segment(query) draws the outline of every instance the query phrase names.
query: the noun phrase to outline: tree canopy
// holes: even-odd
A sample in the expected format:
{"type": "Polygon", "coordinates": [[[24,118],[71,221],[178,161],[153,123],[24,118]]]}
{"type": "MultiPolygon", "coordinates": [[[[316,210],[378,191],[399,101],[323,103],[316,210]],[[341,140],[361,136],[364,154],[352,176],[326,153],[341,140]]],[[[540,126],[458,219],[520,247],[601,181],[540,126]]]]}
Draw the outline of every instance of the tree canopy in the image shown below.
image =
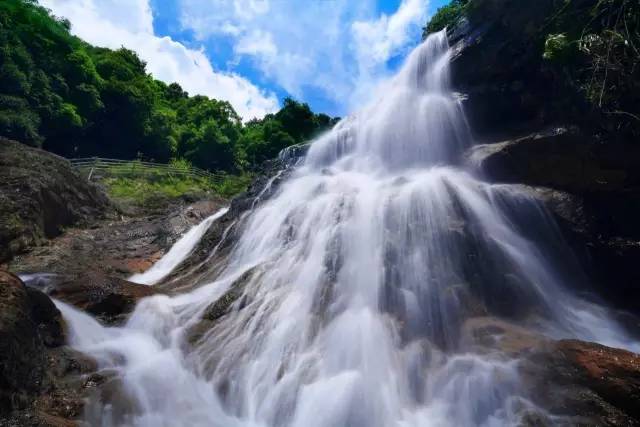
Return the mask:
{"type": "Polygon", "coordinates": [[[127,159],[140,158],[164,162],[172,158],[183,158],[202,168],[233,172],[250,169],[260,162],[273,157],[283,148],[309,139],[334,125],[337,120],[325,115],[313,113],[308,105],[288,98],[279,112],[245,124],[228,102],[197,95],[192,97],[176,83],[166,84],[153,78],[146,70],[146,65],[135,52],[124,48],[116,50],[95,47],[70,34],[71,25],[68,20],[54,16],[34,0],[3,0],[0,4],[0,134],[33,146],[37,146],[67,157],[100,156],[127,159]]]}

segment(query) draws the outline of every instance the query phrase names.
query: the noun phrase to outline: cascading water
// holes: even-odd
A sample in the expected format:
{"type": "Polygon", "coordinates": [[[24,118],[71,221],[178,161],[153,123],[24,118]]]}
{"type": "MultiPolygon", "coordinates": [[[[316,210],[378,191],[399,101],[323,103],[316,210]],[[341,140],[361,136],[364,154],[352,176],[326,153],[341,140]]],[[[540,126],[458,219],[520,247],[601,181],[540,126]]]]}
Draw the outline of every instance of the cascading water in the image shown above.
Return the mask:
{"type": "Polygon", "coordinates": [[[215,282],[198,284],[192,292],[174,296],[155,296],[141,301],[124,328],[106,328],[65,304],[58,303],[70,327],[71,345],[96,357],[113,386],[90,400],[86,415],[92,425],[260,427],[516,426],[523,411],[534,408],[521,391],[516,359],[498,350],[475,354],[462,338],[467,321],[491,314],[553,337],[572,337],[631,348],[638,348],[599,306],[573,296],[568,289],[580,276],[578,271],[555,265],[554,259],[571,259],[546,211],[519,186],[489,185],[462,169],[453,167],[471,141],[460,105],[449,88],[449,50],[444,32],[431,36],[411,54],[402,70],[384,89],[379,100],[361,112],[346,119],[312,145],[305,160],[269,199],[258,205],[241,222],[241,233],[215,282]],[[206,317],[213,303],[230,290],[237,294],[231,310],[223,315],[206,317]]]}
{"type": "Polygon", "coordinates": [[[228,208],[223,208],[218,211],[204,220],[199,224],[193,227],[173,245],[169,251],[149,269],[143,273],[135,274],[128,279],[135,283],[152,285],[160,281],[168,275],[189,256],[192,251],[213,222],[228,212],[228,208]]]}

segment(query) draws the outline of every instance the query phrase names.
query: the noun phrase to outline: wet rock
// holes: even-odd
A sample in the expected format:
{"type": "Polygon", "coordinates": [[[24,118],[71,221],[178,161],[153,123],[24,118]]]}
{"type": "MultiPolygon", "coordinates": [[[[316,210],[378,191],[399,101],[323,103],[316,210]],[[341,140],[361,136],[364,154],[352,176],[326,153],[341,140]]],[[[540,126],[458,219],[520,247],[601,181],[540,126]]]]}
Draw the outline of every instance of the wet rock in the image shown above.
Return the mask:
{"type": "Polygon", "coordinates": [[[15,275],[0,270],[0,426],[18,426],[51,427],[80,425],[77,420],[82,416],[87,389],[83,377],[97,370],[97,365],[94,360],[64,345],[64,326],[60,313],[47,295],[40,291],[26,287],[15,275]]]}
{"type": "Polygon", "coordinates": [[[577,260],[582,270],[574,273],[583,277],[574,276],[574,282],[582,284],[580,291],[594,292],[618,308],[631,311],[636,314],[640,313],[640,273],[636,267],[640,261],[640,234],[635,221],[630,218],[637,218],[640,214],[640,210],[636,205],[636,197],[629,191],[580,195],[547,188],[522,186],[522,190],[527,191],[543,203],[558,226],[563,238],[570,246],[573,252],[564,256],[568,263],[577,260]],[[627,203],[622,202],[624,196],[627,203]]]}
{"type": "Polygon", "coordinates": [[[566,420],[566,425],[631,426],[640,425],[640,356],[625,350],[609,348],[598,344],[571,340],[563,340],[543,345],[522,363],[523,382],[530,388],[530,392],[535,399],[554,414],[566,420]]]}
{"type": "Polygon", "coordinates": [[[543,41],[539,41],[539,32],[556,4],[553,0],[541,0],[533,2],[523,2],[515,0],[475,0],[468,20],[464,20],[449,32],[450,40],[453,47],[452,76],[454,87],[467,95],[464,106],[473,129],[483,136],[510,129],[539,128],[576,110],[577,104],[566,90],[561,92],[561,85],[546,68],[542,57],[543,41]]]}
{"type": "Polygon", "coordinates": [[[627,181],[627,171],[623,168],[609,168],[595,154],[595,150],[587,137],[583,135],[575,128],[558,127],[518,138],[497,143],[479,145],[473,148],[470,156],[472,162],[476,165],[491,179],[498,182],[517,183],[544,186],[580,193],[622,189],[627,181]]]}
{"type": "Polygon", "coordinates": [[[183,263],[158,286],[167,290],[186,292],[196,284],[214,280],[226,265],[229,256],[242,231],[247,217],[250,212],[275,195],[282,184],[294,169],[291,164],[284,163],[279,160],[265,162],[259,174],[250,185],[246,192],[238,196],[231,201],[229,211],[212,224],[187,260],[183,263]]]}
{"type": "Polygon", "coordinates": [[[141,299],[158,293],[157,289],[153,287],[134,283],[118,278],[95,273],[91,274],[62,278],[51,285],[47,291],[50,296],[75,306],[93,315],[108,324],[115,324],[123,322],[128,314],[133,310],[137,302],[141,299]]]}
{"type": "Polygon", "coordinates": [[[514,357],[529,353],[540,347],[546,340],[543,336],[525,328],[493,317],[486,316],[471,318],[463,323],[461,341],[463,348],[467,349],[480,353],[497,353],[514,357]]]}
{"type": "Polygon", "coordinates": [[[64,227],[77,223],[89,223],[106,215],[112,208],[108,198],[99,188],[83,179],[73,171],[66,160],[50,153],[2,138],[0,138],[0,262],[7,261],[17,254],[60,234],[64,227]]]}
{"type": "Polygon", "coordinates": [[[9,263],[11,270],[23,273],[45,272],[63,275],[79,276],[96,273],[125,279],[133,274],[140,273],[146,270],[159,260],[184,233],[218,210],[223,206],[223,201],[207,200],[183,206],[174,206],[160,215],[137,217],[124,217],[118,220],[107,220],[95,222],[91,228],[75,228],[67,230],[63,235],[49,242],[48,246],[38,247],[26,254],[17,256],[9,263]]]}
{"type": "Polygon", "coordinates": [[[45,372],[46,360],[44,354],[44,343],[38,332],[38,326],[32,317],[32,309],[29,294],[23,283],[15,276],[9,273],[0,271],[0,414],[6,414],[12,411],[25,408],[45,386],[45,372]]]}
{"type": "Polygon", "coordinates": [[[244,273],[236,280],[235,280],[226,293],[207,308],[204,313],[203,318],[207,320],[214,321],[218,319],[228,312],[232,304],[236,302],[243,294],[246,286],[253,276],[255,272],[255,269],[251,269],[244,273]]]}
{"type": "Polygon", "coordinates": [[[61,314],[47,296],[42,292],[28,288],[15,276],[8,272],[0,271],[0,426],[59,426],[76,425],[74,420],[81,415],[84,402],[80,379],[80,375],[97,369],[94,361],[63,345],[64,337],[61,314]]]}
{"type": "Polygon", "coordinates": [[[238,309],[247,304],[247,301],[238,301],[243,296],[246,286],[256,273],[256,269],[252,268],[243,274],[231,284],[228,291],[206,308],[200,321],[192,327],[188,335],[188,341],[193,344],[203,337],[209,330],[215,326],[216,322],[230,311],[235,303],[238,303],[238,309]]]}
{"type": "Polygon", "coordinates": [[[64,323],[60,312],[48,296],[39,290],[31,288],[27,288],[27,292],[31,305],[31,318],[36,323],[38,330],[40,336],[47,347],[57,347],[63,345],[66,339],[63,327],[64,323]]]}

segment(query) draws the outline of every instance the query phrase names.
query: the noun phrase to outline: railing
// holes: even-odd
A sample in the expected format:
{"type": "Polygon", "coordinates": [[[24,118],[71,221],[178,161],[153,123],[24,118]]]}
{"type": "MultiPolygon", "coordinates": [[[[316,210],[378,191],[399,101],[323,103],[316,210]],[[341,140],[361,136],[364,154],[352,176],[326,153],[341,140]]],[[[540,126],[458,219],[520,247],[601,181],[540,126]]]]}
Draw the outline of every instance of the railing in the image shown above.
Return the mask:
{"type": "Polygon", "coordinates": [[[72,167],[86,176],[89,181],[93,179],[101,179],[104,175],[115,176],[131,176],[176,175],[189,176],[193,178],[206,178],[217,183],[224,179],[225,175],[221,174],[215,174],[192,166],[186,167],[180,167],[167,164],[140,161],[136,160],[123,160],[93,157],[91,158],[85,158],[69,159],[72,167]]]}

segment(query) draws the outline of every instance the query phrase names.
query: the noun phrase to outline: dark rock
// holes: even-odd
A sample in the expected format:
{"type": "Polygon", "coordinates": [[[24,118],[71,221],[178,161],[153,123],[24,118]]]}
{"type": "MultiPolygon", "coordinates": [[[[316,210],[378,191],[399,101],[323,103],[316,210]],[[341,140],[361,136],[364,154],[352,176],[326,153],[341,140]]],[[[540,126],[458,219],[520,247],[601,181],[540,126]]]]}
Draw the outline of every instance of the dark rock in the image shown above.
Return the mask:
{"type": "Polygon", "coordinates": [[[134,308],[136,304],[140,299],[157,294],[159,290],[154,287],[134,283],[121,279],[95,273],[84,275],[62,278],[51,285],[47,290],[50,296],[75,306],[97,317],[106,323],[115,324],[124,321],[126,317],[134,308]]]}
{"type": "Polygon", "coordinates": [[[464,349],[481,354],[489,354],[517,359],[524,393],[532,401],[549,412],[555,421],[551,423],[540,414],[533,413],[526,415],[530,425],[596,426],[640,426],[640,408],[637,404],[640,400],[640,356],[625,350],[609,348],[598,344],[572,340],[553,341],[529,329],[492,317],[478,317],[469,319],[464,323],[461,343],[464,349]]]}
{"type": "Polygon", "coordinates": [[[555,6],[554,0],[541,0],[533,2],[523,2],[515,0],[475,0],[468,20],[464,20],[449,33],[454,52],[452,63],[453,82],[456,89],[468,95],[464,105],[473,130],[481,135],[494,134],[498,131],[532,129],[537,129],[566,117],[566,113],[575,109],[571,102],[573,98],[566,93],[559,94],[559,84],[545,66],[542,56],[543,43],[539,39],[538,33],[555,6]],[[554,99],[554,104],[548,101],[554,99]]]}
{"type": "Polygon", "coordinates": [[[575,128],[558,127],[544,132],[535,133],[524,137],[498,143],[478,145],[472,149],[470,156],[471,161],[492,180],[500,182],[515,183],[544,186],[581,193],[616,190],[623,189],[629,177],[626,168],[608,168],[597,154],[592,142],[575,128]]]}
{"type": "Polygon", "coordinates": [[[46,386],[45,368],[46,364],[43,341],[38,332],[38,326],[32,317],[32,306],[27,289],[17,277],[7,272],[0,271],[0,415],[9,413],[15,410],[26,408],[40,391],[46,386]]]}
{"type": "Polygon", "coordinates": [[[232,304],[236,302],[243,294],[247,284],[251,279],[256,269],[250,269],[235,280],[226,293],[207,308],[204,313],[203,318],[204,319],[212,321],[216,321],[227,313],[231,308],[232,304]]]}
{"type": "Polygon", "coordinates": [[[230,312],[235,305],[239,310],[247,304],[246,297],[243,297],[246,286],[256,273],[256,268],[252,268],[244,273],[230,285],[229,290],[206,308],[203,314],[202,319],[191,328],[188,335],[188,342],[195,343],[216,325],[217,321],[230,312]],[[244,299],[240,300],[241,296],[244,299]]]}
{"type": "Polygon", "coordinates": [[[48,296],[39,290],[31,288],[26,288],[31,305],[31,318],[36,323],[40,335],[45,345],[49,347],[57,347],[63,345],[66,339],[63,326],[64,322],[60,312],[48,296]]]}
{"type": "Polygon", "coordinates": [[[64,338],[61,314],[47,296],[42,292],[27,288],[16,276],[0,270],[0,426],[59,426],[76,425],[75,420],[82,414],[83,400],[84,396],[80,384],[80,375],[93,371],[97,368],[94,361],[63,345],[64,338]]]}
{"type": "Polygon", "coordinates": [[[83,412],[87,390],[85,376],[97,370],[97,365],[94,360],[64,345],[63,325],[61,315],[48,296],[37,290],[27,288],[15,275],[0,270],[0,426],[76,426],[83,412]]]}
{"type": "Polygon", "coordinates": [[[0,138],[0,262],[7,261],[13,256],[35,245],[41,244],[46,239],[59,235],[65,227],[80,222],[88,223],[103,216],[111,207],[109,200],[97,187],[83,179],[73,171],[66,160],[50,153],[15,142],[0,138]]]}

